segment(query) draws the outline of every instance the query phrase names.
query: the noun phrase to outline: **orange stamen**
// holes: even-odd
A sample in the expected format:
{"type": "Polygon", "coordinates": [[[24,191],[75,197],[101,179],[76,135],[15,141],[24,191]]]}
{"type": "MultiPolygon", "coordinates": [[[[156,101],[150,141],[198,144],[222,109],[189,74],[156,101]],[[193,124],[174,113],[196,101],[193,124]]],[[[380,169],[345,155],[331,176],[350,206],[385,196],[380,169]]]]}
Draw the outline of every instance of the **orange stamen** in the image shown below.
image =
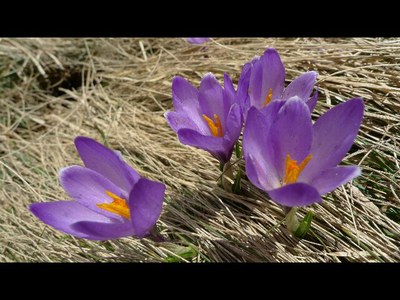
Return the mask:
{"type": "Polygon", "coordinates": [[[130,212],[129,207],[125,199],[121,198],[118,196],[107,190],[106,189],[106,194],[114,200],[110,203],[105,203],[97,204],[98,207],[102,209],[121,216],[127,219],[130,219],[130,212]]]}
{"type": "Polygon", "coordinates": [[[285,173],[283,183],[286,184],[297,182],[297,180],[300,174],[312,158],[312,154],[310,154],[298,165],[297,161],[292,159],[291,160],[290,154],[287,154],[286,158],[285,167],[285,173]]]}
{"type": "Polygon", "coordinates": [[[205,115],[204,113],[203,116],[203,117],[205,121],[206,121],[208,125],[212,135],[215,137],[223,137],[222,126],[220,119],[217,114],[215,114],[213,115],[214,119],[215,120],[213,120],[205,115]]]}
{"type": "Polygon", "coordinates": [[[267,95],[264,103],[263,106],[265,106],[269,104],[271,102],[273,93],[272,90],[272,88],[270,88],[267,95]]]}

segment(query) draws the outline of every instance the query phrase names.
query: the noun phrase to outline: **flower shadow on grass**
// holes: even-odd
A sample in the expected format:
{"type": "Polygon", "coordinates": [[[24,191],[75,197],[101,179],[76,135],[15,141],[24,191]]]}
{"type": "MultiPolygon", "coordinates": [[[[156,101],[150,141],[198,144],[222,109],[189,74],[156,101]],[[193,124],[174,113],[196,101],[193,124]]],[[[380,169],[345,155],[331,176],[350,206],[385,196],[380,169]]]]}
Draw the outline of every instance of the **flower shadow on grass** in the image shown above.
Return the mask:
{"type": "Polygon", "coordinates": [[[292,236],[283,224],[284,212],[278,205],[268,200],[268,196],[263,192],[250,187],[250,183],[244,180],[243,184],[244,190],[242,196],[230,193],[217,186],[205,188],[201,191],[190,191],[186,190],[186,194],[178,193],[171,194],[167,205],[161,218],[161,230],[169,242],[184,245],[193,245],[199,254],[190,261],[225,262],[267,262],[289,261],[291,256],[298,254],[298,245],[301,240],[292,236]],[[292,253],[286,257],[285,253],[292,253]]]}

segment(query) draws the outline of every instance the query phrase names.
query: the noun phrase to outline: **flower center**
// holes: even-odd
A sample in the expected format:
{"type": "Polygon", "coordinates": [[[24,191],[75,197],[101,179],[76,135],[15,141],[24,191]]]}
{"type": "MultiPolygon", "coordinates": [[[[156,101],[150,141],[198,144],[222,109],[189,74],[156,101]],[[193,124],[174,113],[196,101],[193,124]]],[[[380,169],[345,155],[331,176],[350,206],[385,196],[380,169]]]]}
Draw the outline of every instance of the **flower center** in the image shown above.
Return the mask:
{"type": "Polygon", "coordinates": [[[204,113],[203,116],[203,117],[205,121],[206,121],[208,125],[212,135],[215,137],[223,137],[222,126],[220,119],[217,114],[215,114],[213,115],[214,119],[215,120],[213,120],[205,115],[204,113]]]}
{"type": "Polygon", "coordinates": [[[299,165],[296,160],[291,159],[290,154],[287,154],[286,158],[285,167],[285,173],[283,181],[283,184],[287,184],[294,183],[296,182],[300,174],[312,158],[312,154],[309,154],[299,165]]]}
{"type": "Polygon", "coordinates": [[[272,99],[272,93],[273,95],[272,88],[270,88],[267,95],[264,103],[263,106],[264,107],[270,103],[272,99]]]}
{"type": "Polygon", "coordinates": [[[121,216],[127,219],[130,219],[130,212],[129,207],[126,200],[118,196],[107,190],[106,189],[106,194],[114,200],[110,203],[105,203],[97,204],[98,207],[102,209],[121,216]]]}

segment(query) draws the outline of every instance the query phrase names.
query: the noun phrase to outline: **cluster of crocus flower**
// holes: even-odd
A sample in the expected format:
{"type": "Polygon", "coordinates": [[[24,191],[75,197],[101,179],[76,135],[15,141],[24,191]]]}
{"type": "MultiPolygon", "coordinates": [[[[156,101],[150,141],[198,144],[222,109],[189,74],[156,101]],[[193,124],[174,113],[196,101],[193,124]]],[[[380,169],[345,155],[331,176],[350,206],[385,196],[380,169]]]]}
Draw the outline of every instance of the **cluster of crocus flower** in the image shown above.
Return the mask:
{"type": "MultiPolygon", "coordinates": [[[[306,72],[295,78],[285,89],[285,68],[276,49],[267,49],[263,55],[244,65],[236,91],[228,74],[224,74],[224,85],[220,84],[213,74],[209,73],[202,78],[199,90],[182,77],[174,77],[172,84],[172,96],[174,111],[165,112],[166,121],[176,133],[181,143],[205,150],[220,161],[221,165],[229,166],[234,147],[238,142],[243,129],[243,155],[247,177],[257,187],[267,192],[271,199],[286,208],[304,206],[323,201],[320,197],[361,174],[359,166],[338,166],[352,145],[362,122],[364,107],[362,99],[354,98],[332,108],[313,123],[311,115],[318,98],[317,91],[312,95],[317,76],[315,71],[306,72]]],[[[61,231],[74,236],[94,240],[105,240],[128,236],[140,238],[157,236],[155,225],[161,213],[165,190],[163,184],[142,177],[123,160],[120,154],[87,137],[77,137],[74,143],[86,167],[72,166],[62,169],[60,173],[61,184],[73,200],[30,204],[30,211],[45,223],[61,231]]],[[[192,38],[189,42],[202,43],[208,39],[192,38]]]]}
{"type": "Polygon", "coordinates": [[[236,91],[229,77],[225,73],[223,89],[212,74],[204,75],[198,90],[181,77],[174,78],[172,88],[175,111],[166,112],[165,116],[172,129],[176,132],[181,143],[208,151],[223,164],[228,164],[232,154],[233,148],[239,139],[244,124],[242,144],[247,178],[257,187],[267,192],[272,200],[286,207],[304,206],[323,201],[320,197],[361,174],[358,166],[338,166],[353,143],[362,121],[364,106],[361,98],[352,99],[334,107],[324,114],[313,124],[311,114],[317,102],[318,94],[316,90],[312,96],[318,73],[312,71],[306,72],[297,77],[285,88],[285,68],[276,49],[267,49],[262,56],[254,59],[243,66],[236,91]]]}

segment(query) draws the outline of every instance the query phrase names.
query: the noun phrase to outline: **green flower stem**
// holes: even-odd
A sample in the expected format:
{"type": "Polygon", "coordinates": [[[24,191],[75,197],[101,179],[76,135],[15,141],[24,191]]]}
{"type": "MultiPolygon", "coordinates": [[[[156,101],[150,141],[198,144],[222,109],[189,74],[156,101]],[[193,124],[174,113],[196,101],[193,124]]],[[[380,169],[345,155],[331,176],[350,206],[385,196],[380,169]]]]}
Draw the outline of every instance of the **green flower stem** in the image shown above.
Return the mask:
{"type": "Polygon", "coordinates": [[[241,188],[241,177],[242,173],[240,168],[238,168],[234,183],[233,187],[232,188],[233,193],[238,194],[240,194],[241,188]]]}
{"type": "Polygon", "coordinates": [[[166,243],[162,246],[175,254],[174,255],[170,255],[164,259],[167,262],[178,262],[185,261],[183,260],[189,261],[196,257],[198,253],[195,247],[191,245],[185,246],[170,243],[166,243]]]}
{"type": "Polygon", "coordinates": [[[290,207],[284,207],[284,209],[286,213],[286,218],[285,218],[287,229],[295,236],[302,239],[306,236],[311,227],[312,217],[313,219],[313,213],[310,211],[308,211],[300,223],[296,215],[297,210],[298,212],[298,207],[288,208],[290,207]]]}
{"type": "Polygon", "coordinates": [[[235,145],[235,153],[237,158],[240,159],[242,155],[241,147],[239,139],[235,145]]]}
{"type": "Polygon", "coordinates": [[[233,181],[234,183],[233,167],[230,162],[229,160],[223,167],[223,171],[221,177],[221,184],[224,189],[225,190],[230,192],[232,191],[233,181]]]}
{"type": "Polygon", "coordinates": [[[297,210],[298,212],[298,208],[296,207],[292,207],[291,209],[287,207],[285,207],[285,210],[287,214],[286,217],[286,225],[288,230],[294,234],[299,226],[299,222],[297,217],[296,214],[297,210]]]}

